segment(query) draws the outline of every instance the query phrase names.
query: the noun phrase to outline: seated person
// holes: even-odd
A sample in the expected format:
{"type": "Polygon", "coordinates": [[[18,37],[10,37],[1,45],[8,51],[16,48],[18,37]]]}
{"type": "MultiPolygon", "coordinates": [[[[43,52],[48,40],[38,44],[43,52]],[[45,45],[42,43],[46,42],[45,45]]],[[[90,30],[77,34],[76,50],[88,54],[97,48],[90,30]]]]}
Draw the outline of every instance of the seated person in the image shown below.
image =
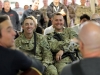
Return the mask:
{"type": "Polygon", "coordinates": [[[38,69],[41,73],[44,71],[43,66],[39,61],[35,59],[31,60],[31,59],[27,57],[22,53],[17,50],[14,50],[10,49],[14,44],[15,43],[14,40],[16,34],[13,28],[13,26],[11,22],[11,21],[8,16],[4,15],[1,15],[0,18],[0,75],[18,75],[16,74],[20,71],[18,70],[25,71],[27,70],[31,67],[38,69]]]}
{"type": "Polygon", "coordinates": [[[73,64],[68,65],[63,69],[61,74],[59,75],[66,75],[64,74],[69,75],[100,75],[100,70],[99,72],[100,68],[100,63],[99,65],[100,61],[100,24],[96,22],[92,21],[88,21],[84,23],[80,26],[82,26],[79,32],[79,39],[80,51],[82,54],[83,58],[82,60],[78,62],[74,62],[73,64]]]}
{"type": "MultiPolygon", "coordinates": [[[[78,45],[73,41],[73,38],[77,37],[77,35],[74,31],[73,32],[71,28],[66,28],[62,27],[64,26],[64,20],[63,16],[59,13],[55,13],[52,19],[53,19],[52,22],[52,23],[55,28],[54,32],[47,34],[47,39],[50,46],[51,51],[53,55],[54,61],[55,68],[54,66],[54,69],[56,73],[57,71],[57,75],[60,74],[61,70],[68,64],[69,64],[74,61],[78,59],[76,57],[75,54],[73,54],[72,55],[69,53],[73,52],[74,53],[74,49],[76,48],[76,50],[78,45]],[[71,56],[67,55],[70,54],[71,56]]],[[[53,75],[48,73],[47,73],[46,75],[53,75]]]]}
{"type": "Polygon", "coordinates": [[[80,24],[73,26],[72,28],[78,35],[79,29],[79,28],[83,22],[84,23],[86,21],[90,20],[90,17],[86,14],[82,14],[84,15],[80,16],[80,24]]]}
{"type": "Polygon", "coordinates": [[[22,34],[15,40],[15,46],[23,52],[28,56],[33,59],[34,58],[35,58],[41,61],[46,68],[51,64],[52,64],[52,54],[50,50],[49,45],[45,37],[46,36],[44,36],[41,34],[35,32],[37,26],[36,22],[37,23],[35,18],[32,16],[28,16],[28,18],[27,16],[23,22],[22,26],[23,30],[22,34]]]}

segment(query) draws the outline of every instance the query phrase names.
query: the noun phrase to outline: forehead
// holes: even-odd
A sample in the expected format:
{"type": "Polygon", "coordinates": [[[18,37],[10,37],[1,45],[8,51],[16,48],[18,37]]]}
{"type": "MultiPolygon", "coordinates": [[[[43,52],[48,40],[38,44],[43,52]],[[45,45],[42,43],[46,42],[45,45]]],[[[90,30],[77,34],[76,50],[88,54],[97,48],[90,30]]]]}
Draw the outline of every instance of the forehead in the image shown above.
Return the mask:
{"type": "Polygon", "coordinates": [[[12,27],[12,24],[10,20],[5,20],[4,22],[0,23],[1,28],[4,29],[9,28],[7,27],[12,27]]]}
{"type": "Polygon", "coordinates": [[[63,16],[61,15],[56,15],[55,14],[54,19],[63,19],[63,16]]]}
{"type": "Polygon", "coordinates": [[[24,23],[27,23],[34,22],[32,19],[25,19],[24,23]]]}
{"type": "Polygon", "coordinates": [[[4,4],[10,4],[10,2],[4,2],[4,4]]]}
{"type": "Polygon", "coordinates": [[[49,0],[43,0],[43,2],[47,2],[49,0]]]}
{"type": "Polygon", "coordinates": [[[85,0],[79,0],[82,1],[87,1],[85,0]]]}
{"type": "Polygon", "coordinates": [[[39,2],[39,0],[34,0],[33,4],[34,3],[39,2]]]}
{"type": "Polygon", "coordinates": [[[19,4],[17,1],[15,4],[19,4]]]}

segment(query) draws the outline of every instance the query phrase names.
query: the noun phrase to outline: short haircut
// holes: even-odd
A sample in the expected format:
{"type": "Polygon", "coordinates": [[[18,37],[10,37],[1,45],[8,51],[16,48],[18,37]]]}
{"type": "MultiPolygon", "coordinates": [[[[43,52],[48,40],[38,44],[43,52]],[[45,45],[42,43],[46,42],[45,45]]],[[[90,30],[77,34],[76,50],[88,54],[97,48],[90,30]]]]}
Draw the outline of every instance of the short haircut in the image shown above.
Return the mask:
{"type": "Polygon", "coordinates": [[[62,14],[58,13],[54,13],[52,16],[53,19],[55,17],[53,16],[57,16],[61,15],[62,17],[62,14]]]}
{"type": "MultiPolygon", "coordinates": [[[[35,0],[32,0],[33,3],[35,0]]],[[[40,0],[38,0],[38,1],[39,1],[40,0]]]]}
{"type": "Polygon", "coordinates": [[[4,3],[7,2],[11,3],[8,1],[10,0],[5,0],[4,3]]]}
{"type": "Polygon", "coordinates": [[[1,32],[2,26],[1,28],[1,23],[7,20],[9,20],[9,16],[5,15],[0,15],[0,39],[2,37],[1,32]]]}
{"type": "Polygon", "coordinates": [[[85,18],[88,20],[90,20],[90,16],[86,15],[88,14],[82,14],[84,15],[80,16],[80,21],[85,18]]]}
{"type": "Polygon", "coordinates": [[[32,21],[36,24],[34,25],[37,26],[37,19],[33,16],[30,16],[26,17],[22,23],[23,26],[25,20],[28,19],[34,20],[32,21]]]}

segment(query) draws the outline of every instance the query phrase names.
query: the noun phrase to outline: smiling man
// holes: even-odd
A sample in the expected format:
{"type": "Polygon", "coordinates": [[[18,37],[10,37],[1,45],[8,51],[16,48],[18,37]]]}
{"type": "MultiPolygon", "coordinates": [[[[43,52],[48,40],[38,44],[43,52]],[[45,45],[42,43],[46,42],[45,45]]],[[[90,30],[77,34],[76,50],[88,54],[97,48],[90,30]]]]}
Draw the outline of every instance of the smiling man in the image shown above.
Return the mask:
{"type": "MultiPolygon", "coordinates": [[[[64,66],[65,68],[65,64],[66,65],[72,62],[72,61],[69,56],[62,57],[64,56],[62,55],[68,51],[72,51],[71,50],[75,48],[73,47],[69,47],[69,45],[71,41],[69,41],[77,36],[75,32],[71,30],[73,29],[69,28],[64,28],[64,20],[63,16],[59,13],[55,13],[52,18],[52,23],[54,28],[55,28],[54,32],[47,34],[47,39],[49,43],[51,49],[52,55],[53,53],[54,63],[55,67],[54,70],[57,70],[57,74],[61,74],[60,73],[63,68],[64,66]]],[[[49,75],[51,74],[47,74],[45,75],[49,75]]],[[[52,67],[51,68],[52,70],[52,67]]]]}
{"type": "Polygon", "coordinates": [[[32,16],[28,16],[23,22],[22,29],[23,27],[24,32],[15,40],[15,44],[17,48],[18,48],[28,56],[32,58],[33,60],[35,58],[41,61],[45,67],[46,69],[51,63],[52,65],[52,52],[51,54],[50,49],[47,41],[45,37],[46,36],[44,36],[41,34],[35,32],[37,26],[35,18],[32,16]]]}

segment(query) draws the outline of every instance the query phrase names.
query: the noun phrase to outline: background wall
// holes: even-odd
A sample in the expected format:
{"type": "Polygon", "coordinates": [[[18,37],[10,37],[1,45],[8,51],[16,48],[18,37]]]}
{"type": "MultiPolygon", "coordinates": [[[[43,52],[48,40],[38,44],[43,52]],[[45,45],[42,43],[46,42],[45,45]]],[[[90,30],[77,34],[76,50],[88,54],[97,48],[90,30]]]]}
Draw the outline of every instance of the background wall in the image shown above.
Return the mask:
{"type": "MultiPolygon", "coordinates": [[[[11,3],[11,7],[14,8],[16,6],[14,5],[16,1],[19,2],[20,6],[20,7],[24,7],[24,5],[31,5],[32,4],[32,0],[9,0],[11,3]]],[[[40,4],[39,8],[41,8],[43,5],[42,1],[44,0],[40,0],[40,4]]],[[[79,4],[80,4],[80,0],[76,0],[76,3],[79,4]]],[[[54,0],[48,0],[48,4],[49,4],[54,0]]],[[[71,0],[68,0],[68,4],[71,3],[71,0]]],[[[62,2],[64,0],[59,0],[62,2]]],[[[0,1],[5,1],[3,0],[2,0],[0,1]]]]}
{"type": "MultiPolygon", "coordinates": [[[[15,3],[16,1],[19,2],[21,8],[22,7],[23,9],[24,5],[31,5],[32,4],[32,0],[9,0],[11,3],[11,8],[14,8],[15,7],[15,3]]],[[[90,0],[91,5],[91,9],[93,12],[94,13],[95,13],[95,9],[94,4],[96,2],[98,4],[97,0],[90,0]]],[[[39,8],[41,8],[43,5],[42,1],[44,0],[40,0],[40,4],[39,8]]],[[[80,5],[80,0],[76,0],[76,3],[80,5]]],[[[48,4],[49,4],[54,0],[48,0],[48,4]]],[[[68,4],[72,3],[71,2],[71,0],[68,0],[68,4]]],[[[5,0],[0,0],[3,2],[5,0]]],[[[63,0],[59,0],[62,2],[63,2],[63,0]]]]}

